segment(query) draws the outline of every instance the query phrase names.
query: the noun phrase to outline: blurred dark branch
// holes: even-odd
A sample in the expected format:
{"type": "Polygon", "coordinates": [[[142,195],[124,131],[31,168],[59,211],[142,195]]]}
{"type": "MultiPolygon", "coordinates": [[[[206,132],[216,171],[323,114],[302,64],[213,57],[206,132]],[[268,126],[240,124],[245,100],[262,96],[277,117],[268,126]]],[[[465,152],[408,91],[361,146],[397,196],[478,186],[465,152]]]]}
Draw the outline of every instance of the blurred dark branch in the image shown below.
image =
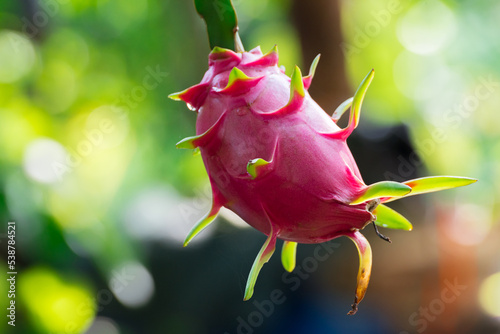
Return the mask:
{"type": "Polygon", "coordinates": [[[41,27],[39,24],[35,24],[33,21],[36,14],[41,12],[42,10],[40,6],[39,1],[35,0],[20,0],[22,13],[21,11],[20,16],[22,19],[22,28],[23,32],[27,34],[31,38],[36,40],[40,40],[43,35],[43,31],[46,25],[41,27]]]}
{"type": "Polygon", "coordinates": [[[319,52],[322,54],[310,91],[314,99],[324,108],[330,115],[338,105],[353,94],[347,84],[343,55],[340,45],[342,41],[342,36],[340,22],[340,4],[338,0],[317,0],[313,1],[293,0],[292,13],[293,19],[299,35],[301,43],[304,62],[304,66],[308,66],[319,52]]]}

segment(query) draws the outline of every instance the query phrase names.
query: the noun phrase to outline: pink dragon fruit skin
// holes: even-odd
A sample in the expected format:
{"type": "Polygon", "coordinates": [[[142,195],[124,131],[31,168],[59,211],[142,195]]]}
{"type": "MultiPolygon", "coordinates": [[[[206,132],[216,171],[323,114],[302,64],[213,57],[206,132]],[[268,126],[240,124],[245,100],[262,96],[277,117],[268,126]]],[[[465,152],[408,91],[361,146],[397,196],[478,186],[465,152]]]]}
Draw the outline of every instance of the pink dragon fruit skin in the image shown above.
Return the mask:
{"type": "Polygon", "coordinates": [[[252,296],[258,273],[274,252],[277,237],[283,240],[282,261],[286,271],[294,270],[297,243],[319,243],[346,235],[356,243],[360,256],[360,265],[355,300],[350,314],[354,314],[366,291],[371,271],[371,250],[368,242],[359,230],[371,223],[381,226],[411,230],[411,224],[401,215],[381,204],[404,196],[445,189],[472,183],[474,179],[454,177],[423,178],[402,183],[384,181],[369,186],[365,185],[346,141],[358,123],[361,103],[374,74],[373,69],[367,76],[353,98],[343,103],[330,118],[306,91],[311,83],[319,57],[313,62],[309,75],[303,78],[297,66],[290,79],[278,66],[278,54],[276,47],[264,56],[258,47],[250,51],[237,53],[227,49],[216,48],[209,54],[209,68],[200,83],[182,92],[170,95],[172,99],[185,101],[190,109],[197,110],[196,136],[186,138],[176,145],[180,148],[199,148],[212,185],[213,195],[212,210],[194,226],[186,239],[184,246],[214,219],[222,206],[229,208],[252,226],[268,236],[251,269],[245,293],[245,301],[252,296]],[[335,123],[350,106],[351,110],[348,127],[341,129],[335,123]]]}

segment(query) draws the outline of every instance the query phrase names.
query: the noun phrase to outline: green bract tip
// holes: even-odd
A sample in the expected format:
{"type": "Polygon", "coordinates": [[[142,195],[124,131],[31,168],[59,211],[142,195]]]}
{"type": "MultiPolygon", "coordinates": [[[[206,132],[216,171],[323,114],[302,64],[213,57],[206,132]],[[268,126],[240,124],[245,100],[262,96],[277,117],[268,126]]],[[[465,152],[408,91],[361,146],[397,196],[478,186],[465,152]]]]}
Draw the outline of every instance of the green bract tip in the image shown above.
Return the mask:
{"type": "Polygon", "coordinates": [[[294,70],[291,77],[291,94],[290,100],[293,100],[292,99],[295,94],[299,94],[302,97],[306,96],[305,95],[305,91],[304,84],[302,78],[302,74],[300,68],[297,66],[295,66],[294,70]]]}
{"type": "Polygon", "coordinates": [[[238,80],[247,80],[252,79],[248,76],[242,71],[236,67],[234,67],[231,71],[229,75],[228,83],[226,87],[227,88],[231,86],[238,80]]]}

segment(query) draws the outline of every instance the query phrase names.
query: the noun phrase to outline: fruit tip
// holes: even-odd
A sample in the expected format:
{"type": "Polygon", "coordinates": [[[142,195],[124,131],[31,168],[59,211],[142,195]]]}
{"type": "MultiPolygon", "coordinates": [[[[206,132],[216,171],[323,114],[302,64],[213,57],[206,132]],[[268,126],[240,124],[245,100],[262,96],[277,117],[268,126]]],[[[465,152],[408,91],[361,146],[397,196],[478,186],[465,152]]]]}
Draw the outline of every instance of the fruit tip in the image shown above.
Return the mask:
{"type": "Polygon", "coordinates": [[[359,305],[355,302],[351,307],[352,307],[352,311],[351,309],[347,314],[348,315],[355,315],[357,313],[358,309],[357,305],[359,305]]]}

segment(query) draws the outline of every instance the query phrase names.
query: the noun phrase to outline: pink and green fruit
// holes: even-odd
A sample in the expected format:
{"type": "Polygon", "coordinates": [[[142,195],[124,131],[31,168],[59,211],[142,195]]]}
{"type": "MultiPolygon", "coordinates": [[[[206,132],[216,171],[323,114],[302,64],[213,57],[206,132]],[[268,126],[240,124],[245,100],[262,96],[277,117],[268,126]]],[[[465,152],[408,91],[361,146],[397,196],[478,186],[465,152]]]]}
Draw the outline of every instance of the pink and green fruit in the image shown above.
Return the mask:
{"type": "Polygon", "coordinates": [[[421,178],[401,183],[389,181],[383,181],[370,185],[364,183],[346,140],[358,125],[361,107],[366,91],[374,76],[373,70],[366,76],[353,97],[341,104],[331,117],[312,99],[308,92],[319,60],[319,55],[312,63],[309,74],[303,77],[299,68],[295,67],[290,79],[278,65],[277,47],[263,55],[259,47],[244,53],[215,47],[209,55],[209,67],[200,83],[181,92],[170,95],[172,99],[185,101],[189,108],[197,112],[196,136],[186,138],[177,144],[178,148],[199,149],[212,186],[213,198],[211,210],[195,225],[186,238],[184,245],[213,221],[223,206],[234,212],[256,229],[268,236],[254,262],[247,281],[244,300],[251,298],[259,272],[275,251],[276,239],[283,239],[282,264],[288,272],[294,269],[297,243],[320,243],[342,236],[348,236],[357,246],[360,262],[354,302],[350,314],[356,313],[358,304],[364,297],[370,277],[372,262],[371,246],[359,231],[369,224],[382,227],[411,230],[413,226],[405,218],[383,204],[399,198],[467,185],[476,181],[472,178],[444,176],[421,178]],[[350,108],[349,123],[345,128],[339,128],[335,122],[350,108]]]}

